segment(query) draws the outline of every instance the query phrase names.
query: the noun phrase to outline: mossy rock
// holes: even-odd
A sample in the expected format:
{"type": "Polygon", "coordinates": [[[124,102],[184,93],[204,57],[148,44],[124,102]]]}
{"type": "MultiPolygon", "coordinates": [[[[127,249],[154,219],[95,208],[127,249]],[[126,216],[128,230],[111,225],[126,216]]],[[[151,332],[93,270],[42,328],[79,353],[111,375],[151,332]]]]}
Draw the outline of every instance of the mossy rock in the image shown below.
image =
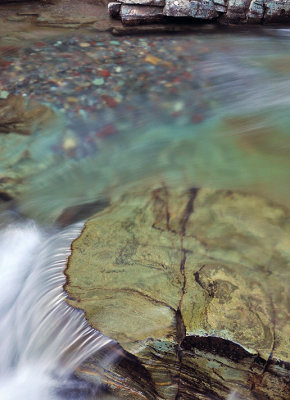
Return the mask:
{"type": "MultiPolygon", "coordinates": [[[[146,399],[201,399],[210,398],[225,399],[235,389],[243,399],[287,399],[286,381],[289,376],[289,327],[287,323],[287,288],[289,283],[290,239],[290,210],[253,195],[237,192],[207,189],[173,189],[163,186],[132,190],[123,195],[106,209],[88,220],[80,237],[74,241],[67,271],[68,283],[66,287],[71,305],[83,309],[92,326],[119,342],[128,355],[113,372],[105,372],[113,390],[120,398],[135,399],[142,397],[146,399]]],[[[93,359],[89,361],[90,369],[94,363],[93,359]]]]}

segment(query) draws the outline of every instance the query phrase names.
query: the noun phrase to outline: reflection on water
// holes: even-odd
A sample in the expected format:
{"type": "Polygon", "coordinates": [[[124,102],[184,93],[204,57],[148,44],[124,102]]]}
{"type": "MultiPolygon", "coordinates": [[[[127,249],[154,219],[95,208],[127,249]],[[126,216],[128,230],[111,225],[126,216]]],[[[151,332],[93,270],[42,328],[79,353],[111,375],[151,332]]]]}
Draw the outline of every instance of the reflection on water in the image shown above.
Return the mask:
{"type": "MultiPolygon", "coordinates": [[[[9,120],[8,133],[0,135],[0,208],[32,218],[41,223],[67,226],[105,208],[130,186],[161,182],[170,186],[232,189],[259,194],[285,206],[289,206],[290,46],[288,29],[269,30],[259,34],[245,33],[230,35],[215,33],[209,35],[146,37],[122,37],[114,40],[108,35],[82,36],[32,43],[30,47],[13,52],[8,50],[1,55],[5,65],[1,77],[1,116],[6,115],[5,101],[9,95],[22,96],[52,106],[56,114],[54,126],[41,126],[29,135],[15,133],[15,121],[9,120]]],[[[66,306],[62,289],[64,278],[61,273],[69,244],[80,228],[76,227],[50,237],[31,224],[4,229],[0,237],[1,306],[0,335],[1,339],[0,398],[10,399],[10,379],[13,373],[17,396],[31,390],[27,380],[38,375],[35,397],[52,398],[51,390],[57,390],[59,378],[67,380],[70,389],[70,376],[81,362],[109,341],[90,329],[79,312],[66,306]],[[59,252],[49,252],[54,247],[60,248],[59,252]]]]}

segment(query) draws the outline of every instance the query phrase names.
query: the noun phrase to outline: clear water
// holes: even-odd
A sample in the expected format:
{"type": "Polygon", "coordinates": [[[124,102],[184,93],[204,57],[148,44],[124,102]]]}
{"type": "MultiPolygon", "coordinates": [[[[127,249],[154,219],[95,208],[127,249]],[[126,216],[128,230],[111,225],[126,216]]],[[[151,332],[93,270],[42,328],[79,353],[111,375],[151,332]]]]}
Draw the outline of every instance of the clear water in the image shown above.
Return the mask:
{"type": "Polygon", "coordinates": [[[288,169],[290,115],[289,111],[290,75],[290,45],[287,29],[267,29],[258,33],[247,32],[231,34],[227,33],[216,33],[185,36],[129,37],[123,37],[113,40],[109,35],[87,36],[75,36],[71,39],[55,40],[42,43],[43,47],[35,48],[33,44],[17,56],[5,57],[12,63],[1,76],[9,93],[22,94],[54,107],[59,117],[51,127],[39,129],[31,138],[0,135],[0,176],[5,178],[4,186],[16,197],[21,213],[45,223],[55,221],[65,208],[114,196],[123,186],[135,184],[142,180],[161,181],[174,185],[181,181],[187,185],[252,191],[286,204],[289,198],[288,169]],[[115,107],[108,106],[103,96],[110,96],[118,101],[115,107]],[[103,69],[111,74],[108,78],[99,77],[103,69]],[[93,84],[97,77],[105,82],[100,86],[93,84]],[[93,43],[88,49],[80,47],[84,41],[88,44],[93,43]],[[11,187],[18,178],[22,184],[11,187]],[[14,82],[19,74],[21,82],[14,82]]]}
{"type": "MultiPolygon", "coordinates": [[[[49,101],[47,91],[34,92],[33,80],[26,85],[16,85],[11,76],[15,65],[23,69],[19,73],[32,79],[38,68],[50,70],[49,60],[30,68],[19,61],[18,56],[6,55],[12,66],[0,77],[10,92],[32,96],[55,108],[57,116],[52,127],[39,129],[29,138],[12,134],[0,136],[0,176],[1,192],[9,193],[14,200],[0,203],[2,226],[0,236],[0,398],[4,400],[20,398],[31,399],[86,398],[97,395],[95,390],[76,380],[72,373],[85,359],[112,343],[89,326],[80,311],[70,308],[65,302],[63,270],[70,252],[70,245],[83,226],[72,224],[103,208],[131,186],[159,182],[175,185],[241,190],[264,196],[289,207],[290,48],[289,29],[269,29],[257,34],[249,32],[233,35],[215,33],[205,35],[147,38],[119,38],[119,44],[112,48],[111,38],[100,35],[101,65],[107,68],[117,62],[114,52],[123,52],[123,75],[116,78],[125,87],[121,104],[113,109],[95,103],[99,88],[91,84],[83,94],[75,95],[81,108],[77,111],[72,107],[61,107],[61,96],[67,97],[60,87],[49,101]],[[169,95],[164,88],[179,75],[162,78],[167,73],[165,67],[151,63],[144,67],[142,49],[153,43],[159,49],[164,49],[163,55],[165,62],[178,64],[179,69],[194,73],[169,95]],[[116,125],[118,134],[106,137],[104,130],[108,124],[116,125]],[[147,86],[140,86],[141,72],[149,81],[147,86]],[[134,112],[125,106],[133,104],[134,112]],[[65,385],[67,392],[59,393],[65,385]],[[136,66],[143,71],[136,73],[136,66]],[[70,148],[64,143],[73,143],[70,148]]],[[[76,44],[66,43],[62,52],[74,54],[76,44]]],[[[43,48],[48,51],[53,46],[57,47],[57,41],[48,41],[43,48]]],[[[77,37],[74,43],[89,39],[77,37]]],[[[31,57],[33,43],[27,51],[31,57]]],[[[67,71],[64,81],[71,76],[67,71]]],[[[98,55],[97,44],[93,51],[98,55]]]]}

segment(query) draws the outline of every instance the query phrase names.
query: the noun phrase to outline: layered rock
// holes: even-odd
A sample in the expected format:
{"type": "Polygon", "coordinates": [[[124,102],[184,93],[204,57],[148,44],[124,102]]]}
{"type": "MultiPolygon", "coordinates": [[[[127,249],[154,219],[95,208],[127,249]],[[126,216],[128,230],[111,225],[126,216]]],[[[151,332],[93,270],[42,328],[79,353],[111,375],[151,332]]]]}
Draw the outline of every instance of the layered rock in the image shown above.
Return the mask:
{"type": "Polygon", "coordinates": [[[290,20],[290,0],[191,0],[121,0],[117,2],[120,6],[120,11],[116,12],[117,8],[116,3],[109,3],[109,12],[111,16],[115,18],[121,16],[123,24],[132,24],[135,20],[135,24],[147,22],[153,22],[157,19],[152,19],[152,14],[157,14],[160,21],[160,13],[164,18],[169,17],[191,17],[195,19],[210,20],[217,20],[223,23],[231,22],[238,23],[253,23],[284,22],[290,20]],[[155,7],[163,7],[157,11],[155,7]]]}
{"type": "MultiPolygon", "coordinates": [[[[89,321],[95,328],[118,341],[126,352],[125,359],[112,371],[105,371],[106,380],[119,399],[202,399],[213,398],[224,399],[235,390],[244,399],[286,399],[289,374],[289,327],[287,323],[287,294],[290,239],[289,210],[258,197],[237,192],[205,189],[173,189],[161,186],[139,188],[123,194],[119,199],[88,221],[80,237],[74,242],[67,272],[69,303],[84,310],[89,321]]],[[[83,376],[90,375],[90,380],[97,373],[95,359],[90,359],[78,372],[83,376]]]]}
{"type": "Polygon", "coordinates": [[[152,6],[134,6],[122,4],[120,10],[120,17],[123,24],[128,25],[137,25],[144,22],[149,23],[156,22],[161,20],[163,16],[162,11],[162,7],[152,6]]]}

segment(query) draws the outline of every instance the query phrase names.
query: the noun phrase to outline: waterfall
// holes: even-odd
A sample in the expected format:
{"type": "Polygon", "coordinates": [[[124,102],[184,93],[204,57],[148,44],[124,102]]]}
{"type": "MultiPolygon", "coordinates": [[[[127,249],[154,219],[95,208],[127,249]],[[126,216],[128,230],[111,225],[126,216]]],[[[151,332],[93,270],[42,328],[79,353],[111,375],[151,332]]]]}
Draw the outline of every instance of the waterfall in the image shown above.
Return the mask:
{"type": "Polygon", "coordinates": [[[0,400],[15,400],[21,398],[27,400],[41,400],[70,398],[84,399],[88,398],[88,390],[73,379],[73,372],[85,359],[113,344],[112,340],[102,335],[88,324],[82,312],[71,307],[65,302],[66,295],[63,289],[65,278],[63,271],[71,251],[71,243],[81,232],[82,224],[73,225],[60,232],[48,232],[30,222],[13,223],[0,230],[0,389],[0,400]]]}

